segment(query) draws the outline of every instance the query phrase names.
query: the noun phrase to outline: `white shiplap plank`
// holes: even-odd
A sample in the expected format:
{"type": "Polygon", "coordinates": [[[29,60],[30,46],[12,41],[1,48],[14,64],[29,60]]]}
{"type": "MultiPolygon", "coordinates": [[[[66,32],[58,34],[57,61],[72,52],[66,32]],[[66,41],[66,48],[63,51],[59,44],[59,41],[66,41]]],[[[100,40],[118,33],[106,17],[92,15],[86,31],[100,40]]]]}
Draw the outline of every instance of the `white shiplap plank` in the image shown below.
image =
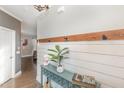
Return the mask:
{"type": "MultiPolygon", "coordinates": [[[[81,74],[93,75],[102,85],[102,87],[124,87],[124,60],[124,41],[107,41],[109,42],[103,41],[99,42],[95,41],[97,42],[77,42],[59,43],[44,43],[38,44],[38,48],[37,46],[38,52],[38,65],[41,65],[39,64],[43,63],[43,55],[48,53],[47,49],[50,48],[54,48],[55,45],[58,44],[62,47],[68,47],[70,50],[69,59],[64,61],[63,64],[64,62],[65,69],[67,69],[71,71],[80,73],[81,74]]],[[[40,66],[38,66],[38,70],[37,68],[38,73],[37,73],[40,77],[40,66]]]]}
{"type": "Polygon", "coordinates": [[[83,75],[85,74],[88,75],[94,76],[98,82],[100,82],[102,84],[112,87],[124,87],[124,80],[112,77],[101,73],[99,73],[92,71],[89,70],[84,68],[78,68],[78,67],[67,64],[65,64],[64,67],[69,70],[73,72],[77,72],[83,75]]]}

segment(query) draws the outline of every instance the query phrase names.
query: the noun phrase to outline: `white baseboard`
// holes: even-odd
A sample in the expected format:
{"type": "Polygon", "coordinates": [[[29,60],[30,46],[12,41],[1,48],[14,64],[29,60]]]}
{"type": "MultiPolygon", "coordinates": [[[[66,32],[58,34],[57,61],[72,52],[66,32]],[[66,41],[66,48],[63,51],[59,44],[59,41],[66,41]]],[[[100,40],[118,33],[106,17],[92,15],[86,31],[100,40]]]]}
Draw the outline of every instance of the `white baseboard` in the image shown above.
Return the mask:
{"type": "Polygon", "coordinates": [[[20,71],[16,73],[14,77],[15,78],[21,75],[23,73],[20,71]]]}
{"type": "Polygon", "coordinates": [[[36,81],[37,79],[38,83],[41,83],[40,77],[38,76],[36,76],[36,81]]]}
{"type": "Polygon", "coordinates": [[[24,55],[26,56],[21,56],[22,58],[27,57],[32,57],[34,55],[24,55]]]}

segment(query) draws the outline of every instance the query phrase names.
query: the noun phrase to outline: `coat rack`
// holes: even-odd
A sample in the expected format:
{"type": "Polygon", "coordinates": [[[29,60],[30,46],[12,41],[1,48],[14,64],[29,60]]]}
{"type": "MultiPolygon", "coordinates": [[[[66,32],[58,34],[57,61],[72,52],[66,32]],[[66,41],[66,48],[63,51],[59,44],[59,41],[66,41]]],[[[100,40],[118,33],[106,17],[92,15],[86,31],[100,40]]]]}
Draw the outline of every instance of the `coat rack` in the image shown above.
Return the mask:
{"type": "Polygon", "coordinates": [[[108,40],[124,40],[124,29],[120,29],[118,30],[114,30],[106,31],[98,32],[83,34],[72,35],[64,36],[50,38],[40,39],[37,41],[40,43],[58,42],[65,42],[80,41],[93,41],[108,40]]]}

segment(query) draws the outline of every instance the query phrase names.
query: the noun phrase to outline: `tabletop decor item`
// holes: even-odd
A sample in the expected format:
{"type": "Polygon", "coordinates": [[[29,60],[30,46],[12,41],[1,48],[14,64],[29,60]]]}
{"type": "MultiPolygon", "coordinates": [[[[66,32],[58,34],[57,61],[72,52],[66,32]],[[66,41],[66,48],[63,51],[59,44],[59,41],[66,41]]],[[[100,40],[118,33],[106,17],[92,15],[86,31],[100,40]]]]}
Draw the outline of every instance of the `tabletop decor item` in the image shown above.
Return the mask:
{"type": "Polygon", "coordinates": [[[93,76],[83,75],[82,75],[75,73],[72,80],[74,85],[75,84],[76,84],[82,87],[89,88],[96,88],[97,86],[96,85],[96,81],[94,77],[93,76]]]}
{"type": "Polygon", "coordinates": [[[45,66],[49,64],[49,56],[48,55],[44,55],[43,57],[44,61],[43,63],[45,66]]]}
{"type": "Polygon", "coordinates": [[[47,54],[49,55],[49,59],[54,62],[58,63],[57,67],[57,71],[60,73],[62,73],[64,70],[62,63],[62,60],[67,59],[65,58],[69,58],[65,55],[69,53],[69,49],[67,48],[60,48],[60,46],[59,45],[55,45],[55,49],[49,49],[47,50],[51,53],[47,54]]]}

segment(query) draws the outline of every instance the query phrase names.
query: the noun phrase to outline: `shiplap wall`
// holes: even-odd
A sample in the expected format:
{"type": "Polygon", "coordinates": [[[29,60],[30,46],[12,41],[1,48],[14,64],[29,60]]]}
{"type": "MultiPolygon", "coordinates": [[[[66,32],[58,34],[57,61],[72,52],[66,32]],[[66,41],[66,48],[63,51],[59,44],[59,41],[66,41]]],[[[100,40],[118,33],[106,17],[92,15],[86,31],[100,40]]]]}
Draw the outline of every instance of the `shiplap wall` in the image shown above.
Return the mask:
{"type": "MultiPolygon", "coordinates": [[[[55,48],[53,47],[57,44],[61,46],[62,47],[68,47],[70,51],[69,55],[69,59],[63,60],[63,62],[64,68],[70,70],[70,71],[79,73],[83,75],[84,74],[94,76],[98,82],[99,81],[102,84],[101,87],[124,87],[124,50],[124,41],[94,41],[90,42],[74,42],[56,43],[42,43],[38,44],[38,66],[37,71],[38,69],[37,78],[39,82],[40,80],[40,66],[43,62],[43,55],[48,53],[47,49],[50,48],[55,48]]],[[[55,65],[55,63],[52,63],[51,61],[51,63],[55,65]]]]}
{"type": "MultiPolygon", "coordinates": [[[[94,41],[88,42],[90,41],[84,42],[68,42],[62,43],[64,42],[56,43],[42,43],[38,44],[37,48],[38,54],[37,75],[37,79],[40,83],[40,75],[41,71],[40,70],[40,66],[43,62],[43,55],[47,53],[47,49],[53,47],[57,44],[61,45],[61,47],[69,47],[70,51],[70,55],[69,53],[70,58],[66,60],[63,61],[65,69],[67,69],[71,71],[80,73],[81,74],[85,74],[94,76],[102,85],[101,87],[124,87],[124,41],[118,40],[120,41],[94,41]]],[[[82,34],[88,33],[105,31],[119,29],[123,29],[124,27],[124,6],[85,6],[81,5],[83,6],[63,6],[65,7],[65,11],[61,13],[57,13],[57,9],[61,6],[55,6],[51,7],[48,11],[38,17],[37,24],[37,39],[41,39],[55,37],[63,36],[67,35],[82,34]]]]}

